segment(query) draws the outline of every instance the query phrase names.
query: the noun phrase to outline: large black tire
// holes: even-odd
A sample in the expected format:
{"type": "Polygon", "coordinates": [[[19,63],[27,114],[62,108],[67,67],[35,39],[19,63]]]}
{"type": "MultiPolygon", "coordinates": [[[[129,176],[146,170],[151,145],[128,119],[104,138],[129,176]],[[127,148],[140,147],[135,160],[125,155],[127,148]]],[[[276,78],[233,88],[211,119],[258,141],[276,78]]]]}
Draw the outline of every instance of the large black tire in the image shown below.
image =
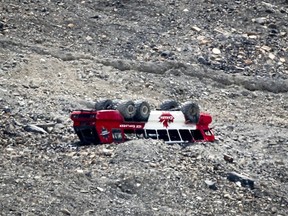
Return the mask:
{"type": "Polygon", "coordinates": [[[168,111],[171,110],[175,110],[179,108],[179,103],[174,100],[166,100],[161,103],[159,109],[160,107],[160,110],[168,111]]]}
{"type": "Polygon", "coordinates": [[[200,114],[200,109],[198,104],[191,102],[188,102],[184,103],[181,107],[181,111],[182,111],[184,115],[186,120],[192,123],[196,123],[195,124],[199,122],[200,114]]]}
{"type": "Polygon", "coordinates": [[[115,105],[117,110],[118,110],[126,121],[133,120],[134,117],[136,113],[136,109],[135,104],[133,101],[128,100],[126,101],[119,101],[119,103],[115,105]]]}
{"type": "Polygon", "coordinates": [[[98,110],[106,110],[113,109],[113,104],[112,100],[108,99],[102,99],[98,101],[97,101],[95,105],[95,109],[98,110]]]}
{"type": "Polygon", "coordinates": [[[136,114],[134,118],[137,121],[147,121],[149,117],[151,109],[150,110],[150,106],[148,102],[144,101],[137,101],[135,102],[136,114]]]}

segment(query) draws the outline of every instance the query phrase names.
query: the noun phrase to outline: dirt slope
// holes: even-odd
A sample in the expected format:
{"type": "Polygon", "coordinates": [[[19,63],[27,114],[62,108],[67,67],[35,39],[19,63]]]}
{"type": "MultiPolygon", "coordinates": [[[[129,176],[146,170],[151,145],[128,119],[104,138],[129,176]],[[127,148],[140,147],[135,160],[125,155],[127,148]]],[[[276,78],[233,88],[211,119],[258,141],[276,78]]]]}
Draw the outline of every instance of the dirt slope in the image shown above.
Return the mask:
{"type": "Polygon", "coordinates": [[[288,65],[287,45],[288,6],[286,0],[262,1],[210,1],[206,0],[180,1],[127,1],[69,1],[48,1],[25,0],[0,3],[0,170],[0,215],[275,215],[287,215],[288,172],[287,168],[288,156],[288,65]],[[97,98],[146,99],[154,108],[165,99],[198,102],[202,111],[211,113],[217,139],[216,143],[199,143],[189,146],[169,145],[153,140],[137,140],[118,145],[78,146],[78,140],[74,133],[69,115],[72,109],[91,108],[97,98]],[[254,187],[229,181],[227,177],[232,172],[241,173],[253,179],[254,187]],[[234,163],[227,163],[223,158],[224,153],[234,157],[234,163]],[[36,132],[31,129],[30,125],[39,125],[44,130],[36,132]]]}

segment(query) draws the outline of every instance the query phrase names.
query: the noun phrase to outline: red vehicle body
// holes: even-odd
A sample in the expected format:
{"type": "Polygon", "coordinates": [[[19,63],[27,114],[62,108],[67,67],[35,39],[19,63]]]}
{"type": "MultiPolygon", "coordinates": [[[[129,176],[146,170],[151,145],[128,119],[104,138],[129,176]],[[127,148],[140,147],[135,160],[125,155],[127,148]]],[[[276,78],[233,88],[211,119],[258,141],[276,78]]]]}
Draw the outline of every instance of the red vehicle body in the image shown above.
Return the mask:
{"type": "Polygon", "coordinates": [[[72,112],[70,117],[73,121],[73,126],[76,133],[82,143],[90,143],[101,144],[118,143],[133,139],[146,138],[159,139],[163,140],[167,143],[188,143],[200,141],[211,142],[215,140],[214,135],[209,125],[212,121],[212,117],[206,113],[200,113],[200,117],[197,124],[193,124],[188,122],[181,111],[163,111],[159,110],[151,111],[148,120],[144,122],[134,121],[125,121],[123,117],[118,110],[77,110],[72,112]]]}

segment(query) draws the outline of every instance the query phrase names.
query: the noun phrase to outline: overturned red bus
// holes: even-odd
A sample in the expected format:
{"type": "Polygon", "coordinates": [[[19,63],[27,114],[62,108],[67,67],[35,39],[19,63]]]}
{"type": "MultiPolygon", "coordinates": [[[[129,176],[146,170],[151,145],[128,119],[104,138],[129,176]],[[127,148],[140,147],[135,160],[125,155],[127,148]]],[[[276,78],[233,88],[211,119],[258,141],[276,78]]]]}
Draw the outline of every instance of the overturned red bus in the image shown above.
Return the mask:
{"type": "Polygon", "coordinates": [[[201,113],[190,109],[190,114],[194,115],[192,121],[185,114],[185,109],[178,110],[165,107],[159,110],[154,110],[150,111],[150,107],[146,103],[142,106],[138,106],[133,103],[129,103],[129,106],[126,102],[126,109],[131,115],[127,117],[127,113],[122,112],[123,109],[112,109],[108,106],[105,106],[104,109],[86,110],[76,110],[72,112],[70,117],[73,121],[73,126],[76,133],[82,143],[92,143],[99,144],[118,143],[127,141],[133,139],[147,138],[164,140],[167,143],[188,143],[200,141],[211,142],[215,140],[214,135],[209,125],[212,121],[212,117],[206,113],[201,113]],[[137,115],[137,112],[142,112],[142,115],[137,115]],[[196,114],[196,121],[194,118],[196,114]],[[129,107],[130,104],[134,105],[129,107]],[[136,118],[137,116],[142,118],[136,118]]]}

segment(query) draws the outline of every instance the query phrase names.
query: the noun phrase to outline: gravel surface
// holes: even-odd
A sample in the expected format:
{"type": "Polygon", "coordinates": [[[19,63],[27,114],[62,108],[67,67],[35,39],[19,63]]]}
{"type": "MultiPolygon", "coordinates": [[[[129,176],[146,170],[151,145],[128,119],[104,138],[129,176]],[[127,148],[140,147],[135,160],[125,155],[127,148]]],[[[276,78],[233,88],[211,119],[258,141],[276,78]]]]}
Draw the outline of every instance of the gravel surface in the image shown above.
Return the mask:
{"type": "Polygon", "coordinates": [[[44,1],[27,0],[0,2],[0,215],[210,215],[288,215],[288,168],[288,63],[288,2],[284,0],[250,1],[204,0],[182,1],[130,1],[126,0],[44,1]],[[121,144],[80,146],[68,115],[73,109],[91,109],[98,98],[125,99],[144,99],[156,108],[164,99],[174,99],[180,102],[195,101],[200,105],[202,111],[209,112],[213,117],[213,126],[217,141],[213,143],[198,143],[186,146],[165,144],[161,141],[149,140],[135,140],[121,144]]]}

